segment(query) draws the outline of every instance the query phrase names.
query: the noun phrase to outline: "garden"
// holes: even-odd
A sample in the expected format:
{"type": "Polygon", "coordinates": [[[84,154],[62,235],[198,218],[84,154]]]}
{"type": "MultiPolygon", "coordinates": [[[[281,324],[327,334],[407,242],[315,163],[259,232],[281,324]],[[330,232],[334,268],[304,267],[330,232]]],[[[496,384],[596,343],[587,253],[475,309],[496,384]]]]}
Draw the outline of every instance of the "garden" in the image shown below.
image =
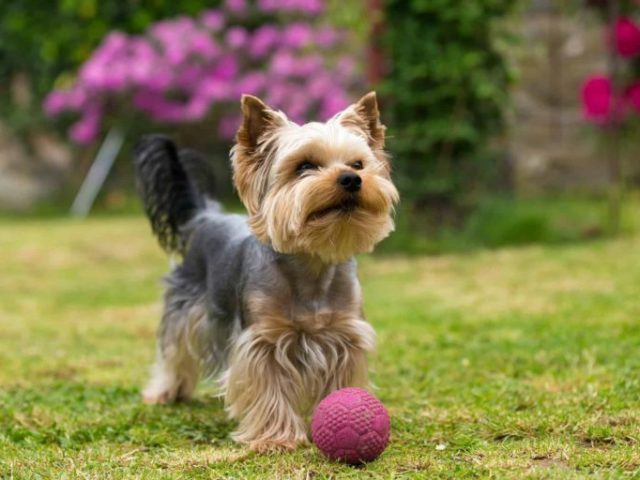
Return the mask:
{"type": "Polygon", "coordinates": [[[35,0],[11,0],[0,7],[0,478],[635,478],[640,475],[640,193],[640,4],[632,0],[597,0],[563,2],[484,0],[472,4],[432,0],[230,0],[207,2],[56,0],[45,6],[35,0]],[[355,467],[329,460],[312,444],[290,451],[256,453],[231,439],[238,422],[229,418],[214,381],[202,381],[191,400],[168,405],[145,405],[140,397],[155,353],[156,330],[162,310],[163,278],[179,256],[166,257],[154,238],[136,189],[131,158],[140,136],[159,132],[202,154],[213,176],[192,172],[197,188],[213,191],[229,212],[245,212],[233,186],[229,154],[242,119],[240,96],[253,94],[298,123],[330,119],[370,90],[376,90],[393,178],[401,199],[395,211],[395,230],[370,253],[356,256],[367,318],[377,333],[377,347],[368,360],[373,392],[387,408],[392,423],[389,445],[376,461],[355,467]]]}

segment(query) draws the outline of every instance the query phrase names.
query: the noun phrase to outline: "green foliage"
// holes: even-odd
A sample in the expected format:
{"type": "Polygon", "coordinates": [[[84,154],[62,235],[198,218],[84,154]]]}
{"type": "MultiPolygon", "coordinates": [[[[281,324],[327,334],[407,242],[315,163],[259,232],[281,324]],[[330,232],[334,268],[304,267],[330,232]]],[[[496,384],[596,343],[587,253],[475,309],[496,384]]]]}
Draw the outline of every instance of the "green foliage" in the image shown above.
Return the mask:
{"type": "Polygon", "coordinates": [[[142,32],[153,20],[184,14],[195,14],[203,8],[216,6],[221,1],[185,0],[178,2],[171,0],[135,0],[131,1],[111,0],[13,0],[0,2],[0,115],[8,119],[10,124],[20,130],[36,123],[41,119],[41,101],[54,85],[62,85],[69,82],[72,74],[100,42],[106,33],[112,30],[119,30],[131,33],[142,32]],[[33,100],[28,104],[17,104],[8,84],[18,75],[31,84],[33,100]]]}
{"type": "Polygon", "coordinates": [[[468,193],[486,188],[488,175],[496,163],[495,156],[487,154],[490,141],[502,129],[510,75],[507,64],[497,45],[501,37],[495,31],[495,23],[511,10],[516,2],[509,0],[480,0],[472,2],[453,2],[446,0],[387,0],[385,4],[386,44],[390,67],[382,86],[387,102],[384,107],[390,138],[388,144],[395,158],[394,163],[398,181],[405,200],[415,201],[420,209],[435,199],[451,203],[468,193]]]}
{"type": "MultiPolygon", "coordinates": [[[[393,253],[401,252],[415,254],[434,253],[438,254],[508,246],[534,244],[557,245],[590,240],[607,236],[607,199],[592,197],[552,197],[522,198],[495,195],[483,197],[473,209],[465,214],[464,220],[458,225],[442,225],[438,218],[434,218],[434,211],[428,211],[416,217],[410,206],[404,205],[399,209],[396,219],[396,231],[379,246],[378,251],[393,253]]],[[[637,231],[639,227],[637,213],[640,197],[630,195],[622,213],[622,232],[627,235],[637,231]]]]}

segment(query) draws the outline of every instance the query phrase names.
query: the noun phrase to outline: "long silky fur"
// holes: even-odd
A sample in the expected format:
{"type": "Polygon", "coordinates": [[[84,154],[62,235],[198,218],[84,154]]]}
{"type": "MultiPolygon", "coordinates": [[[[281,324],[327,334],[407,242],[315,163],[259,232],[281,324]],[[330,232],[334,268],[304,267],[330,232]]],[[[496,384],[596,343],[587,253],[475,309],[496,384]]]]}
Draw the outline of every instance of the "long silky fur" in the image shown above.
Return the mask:
{"type": "Polygon", "coordinates": [[[136,184],[143,201],[146,213],[150,220],[151,226],[160,244],[166,251],[184,254],[187,240],[182,233],[182,228],[200,210],[205,208],[206,197],[213,192],[200,190],[204,188],[210,190],[213,179],[210,170],[203,185],[197,185],[190,176],[189,172],[205,170],[204,160],[187,150],[179,152],[173,142],[167,137],[160,135],[150,135],[142,138],[136,147],[134,163],[136,175],[136,184]]]}
{"type": "Polygon", "coordinates": [[[154,231],[165,248],[182,251],[185,259],[169,274],[164,313],[158,335],[158,357],[143,398],[148,403],[166,403],[191,397],[199,376],[215,375],[219,379],[228,414],[239,421],[234,438],[255,450],[292,449],[308,440],[306,417],[328,392],[348,386],[368,387],[367,354],[374,349],[375,333],[364,317],[354,254],[369,251],[393,229],[392,211],[399,195],[391,180],[389,161],[384,152],[384,128],[380,122],[375,95],[371,93],[326,123],[311,123],[299,126],[288,121],[284,113],[271,110],[256,97],[244,96],[242,102],[243,119],[232,154],[235,185],[250,217],[225,213],[218,203],[206,199],[206,192],[212,190],[213,180],[196,154],[180,151],[165,137],[146,137],[138,148],[136,163],[139,187],[154,231]],[[359,171],[362,182],[355,209],[340,209],[347,195],[339,186],[338,177],[351,168],[359,171]],[[297,166],[310,157],[319,167],[311,173],[299,174],[297,166]],[[357,169],[354,160],[363,163],[357,169]]]}

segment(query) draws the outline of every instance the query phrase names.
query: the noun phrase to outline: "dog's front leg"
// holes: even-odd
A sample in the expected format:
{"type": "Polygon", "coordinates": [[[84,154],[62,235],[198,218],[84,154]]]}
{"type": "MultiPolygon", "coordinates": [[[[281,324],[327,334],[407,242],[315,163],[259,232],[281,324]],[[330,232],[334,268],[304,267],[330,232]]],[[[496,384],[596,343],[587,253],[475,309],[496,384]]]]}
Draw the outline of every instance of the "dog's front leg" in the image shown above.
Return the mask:
{"type": "Polygon", "coordinates": [[[280,355],[279,350],[270,335],[265,333],[258,325],[253,325],[245,330],[240,336],[234,346],[229,359],[229,367],[223,379],[226,407],[231,417],[240,421],[233,438],[237,441],[248,444],[251,449],[258,451],[266,451],[276,449],[292,449],[307,441],[307,431],[301,414],[301,410],[305,395],[303,380],[294,366],[286,356],[280,355]]]}

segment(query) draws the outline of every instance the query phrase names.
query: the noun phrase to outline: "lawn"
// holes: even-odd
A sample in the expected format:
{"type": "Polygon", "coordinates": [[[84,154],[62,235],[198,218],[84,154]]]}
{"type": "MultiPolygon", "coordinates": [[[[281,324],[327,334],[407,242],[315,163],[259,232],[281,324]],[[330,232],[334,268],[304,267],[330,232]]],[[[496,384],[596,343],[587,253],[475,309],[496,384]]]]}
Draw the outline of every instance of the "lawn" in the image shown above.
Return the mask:
{"type": "Polygon", "coordinates": [[[548,247],[535,246],[432,257],[363,257],[360,261],[367,315],[379,334],[378,352],[371,361],[376,393],[389,409],[392,420],[392,444],[378,461],[359,469],[328,462],[312,446],[291,453],[263,456],[250,453],[228,439],[234,425],[227,419],[211,385],[202,385],[192,403],[160,407],[143,405],[138,395],[154,353],[154,333],[160,311],[160,278],[168,264],[141,216],[87,220],[1,220],[0,230],[0,478],[460,478],[469,477],[524,478],[640,478],[640,236],[548,247]]]}

